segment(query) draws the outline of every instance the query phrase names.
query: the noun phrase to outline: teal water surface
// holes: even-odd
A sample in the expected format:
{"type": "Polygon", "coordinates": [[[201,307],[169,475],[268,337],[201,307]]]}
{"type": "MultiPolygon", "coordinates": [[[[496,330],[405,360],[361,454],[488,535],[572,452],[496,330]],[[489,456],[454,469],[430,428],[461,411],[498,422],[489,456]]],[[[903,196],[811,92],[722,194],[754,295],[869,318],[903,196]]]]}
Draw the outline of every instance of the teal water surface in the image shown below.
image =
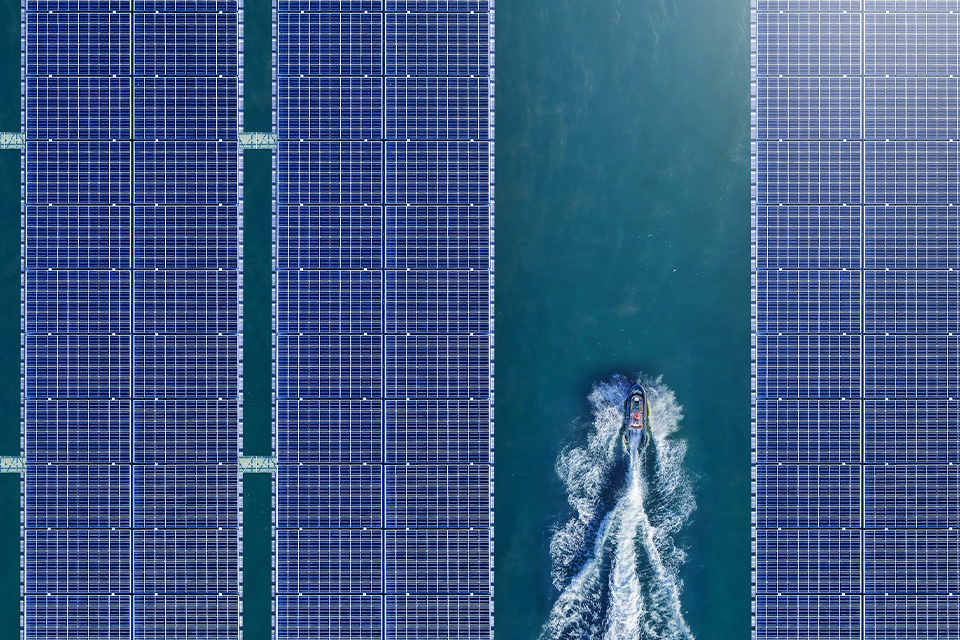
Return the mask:
{"type": "MultiPolygon", "coordinates": [[[[750,632],[749,157],[749,4],[731,0],[502,0],[497,3],[496,136],[496,637],[500,640],[538,638],[560,593],[552,582],[550,546],[553,529],[571,517],[567,491],[555,468],[563,447],[585,447],[590,436],[590,390],[618,373],[660,375],[683,409],[676,436],[685,440],[684,472],[691,480],[695,508],[675,539],[687,555],[678,572],[682,616],[696,638],[747,638],[750,632]]],[[[587,637],[602,637],[607,630],[602,621],[587,637]]],[[[667,636],[663,629],[646,630],[640,637],[667,636]]],[[[622,495],[624,483],[610,488],[622,495]]]]}
{"type": "MultiPolygon", "coordinates": [[[[0,455],[20,455],[20,155],[19,150],[2,150],[0,154],[0,455]]],[[[17,630],[20,626],[20,477],[4,474],[0,476],[0,629],[17,630]]],[[[0,0],[0,131],[20,131],[20,0],[0,0]]],[[[0,637],[17,637],[10,634],[0,634],[0,637]]]]}

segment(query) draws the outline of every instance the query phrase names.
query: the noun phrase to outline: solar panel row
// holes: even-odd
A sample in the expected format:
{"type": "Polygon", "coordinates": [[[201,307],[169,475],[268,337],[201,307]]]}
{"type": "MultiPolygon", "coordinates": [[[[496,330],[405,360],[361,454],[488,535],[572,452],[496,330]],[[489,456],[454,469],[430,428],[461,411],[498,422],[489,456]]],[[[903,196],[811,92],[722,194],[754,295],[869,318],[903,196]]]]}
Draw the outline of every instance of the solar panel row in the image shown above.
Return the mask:
{"type": "Polygon", "coordinates": [[[172,2],[143,0],[29,0],[25,17],[24,98],[24,372],[24,607],[26,639],[81,638],[239,638],[239,553],[240,315],[238,94],[239,17],[235,1],[172,2]]]}
{"type": "Polygon", "coordinates": [[[959,399],[956,284],[958,219],[955,180],[960,121],[957,79],[960,75],[959,6],[955,1],[756,0],[753,11],[754,265],[754,634],[755,638],[944,639],[957,635],[953,575],[957,572],[955,529],[959,524],[955,397],[959,399]]]}
{"type": "Polygon", "coordinates": [[[491,514],[491,210],[491,8],[479,0],[412,2],[283,0],[276,17],[276,279],[276,538],[275,573],[278,638],[489,638],[490,628],[491,514]]]}

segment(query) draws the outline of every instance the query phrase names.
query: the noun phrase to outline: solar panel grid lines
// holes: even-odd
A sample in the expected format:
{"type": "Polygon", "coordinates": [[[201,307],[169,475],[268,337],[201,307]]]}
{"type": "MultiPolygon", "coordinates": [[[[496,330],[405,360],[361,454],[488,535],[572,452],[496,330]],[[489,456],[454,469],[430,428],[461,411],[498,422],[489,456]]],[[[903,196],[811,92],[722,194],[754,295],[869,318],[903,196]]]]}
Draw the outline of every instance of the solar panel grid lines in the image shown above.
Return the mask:
{"type": "MultiPolygon", "coordinates": [[[[25,149],[25,144],[20,153],[20,200],[21,204],[20,267],[20,316],[21,322],[20,361],[20,452],[24,462],[24,472],[19,474],[20,486],[20,556],[19,567],[20,589],[19,617],[20,627],[17,636],[20,640],[28,640],[28,625],[26,609],[27,574],[25,517],[26,509],[26,492],[25,469],[29,462],[27,455],[37,448],[28,443],[26,388],[26,345],[23,319],[26,314],[26,275],[28,263],[27,222],[27,208],[26,201],[27,191],[25,149]]],[[[20,58],[21,68],[20,91],[20,130],[26,138],[28,124],[27,111],[26,48],[26,3],[21,3],[20,22],[20,58]]],[[[45,246],[33,255],[46,256],[45,246]]],[[[30,635],[29,640],[34,640],[34,636],[30,635]]]]}
{"type": "Polygon", "coordinates": [[[239,6],[231,1],[28,0],[23,12],[22,119],[28,142],[23,155],[23,448],[27,465],[22,483],[24,556],[44,561],[23,563],[23,639],[63,637],[146,638],[239,638],[239,533],[240,340],[241,270],[237,132],[240,126],[239,6]]]}
{"type": "Polygon", "coordinates": [[[952,241],[958,227],[951,184],[956,142],[957,13],[952,0],[825,2],[757,0],[753,7],[753,288],[753,477],[754,565],[753,634],[755,638],[946,638],[956,634],[956,616],[948,610],[956,589],[947,578],[954,570],[955,487],[955,345],[952,241]]]}
{"type": "Polygon", "coordinates": [[[486,129],[492,124],[490,43],[492,18],[482,2],[308,2],[281,2],[275,9],[275,125],[279,137],[275,162],[275,450],[277,457],[274,578],[279,587],[276,603],[276,636],[326,638],[488,637],[491,629],[490,436],[490,355],[492,149],[486,129]],[[322,555],[288,544],[294,534],[298,540],[339,539],[322,555]],[[422,543],[398,545],[400,537],[443,545],[445,561],[436,565],[422,543]],[[436,571],[472,571],[465,587],[432,578],[436,571]],[[341,567],[342,581],[326,576],[316,565],[341,567]]]}

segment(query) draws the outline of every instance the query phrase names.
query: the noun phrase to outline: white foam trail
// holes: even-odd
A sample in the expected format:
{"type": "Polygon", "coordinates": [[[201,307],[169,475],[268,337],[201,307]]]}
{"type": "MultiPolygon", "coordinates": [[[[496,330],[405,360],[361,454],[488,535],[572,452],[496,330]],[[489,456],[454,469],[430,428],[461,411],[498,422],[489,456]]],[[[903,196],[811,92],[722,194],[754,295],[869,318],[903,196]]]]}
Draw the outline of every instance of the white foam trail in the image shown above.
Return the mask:
{"type": "Polygon", "coordinates": [[[607,627],[604,637],[613,640],[638,638],[641,625],[646,609],[642,595],[635,541],[632,537],[640,525],[643,514],[641,473],[634,468],[641,465],[641,454],[635,450],[631,452],[630,475],[626,493],[618,505],[620,525],[613,566],[609,580],[610,604],[606,617],[607,627]]]}
{"type": "Polygon", "coordinates": [[[568,499],[576,514],[555,530],[551,543],[554,585],[561,591],[541,634],[543,640],[566,638],[602,638],[612,640],[647,638],[693,639],[681,610],[679,570],[685,556],[673,543],[673,537],[686,523],[695,506],[690,483],[682,467],[686,443],[673,436],[683,415],[673,393],[658,380],[641,379],[648,396],[653,442],[640,452],[631,451],[626,479],[617,472],[623,451],[619,444],[623,400],[633,382],[617,375],[609,382],[596,385],[590,395],[593,418],[586,447],[567,447],[558,459],[557,470],[568,491],[568,499]],[[617,493],[622,493],[610,509],[609,505],[617,493]],[[648,479],[652,459],[652,477],[648,479]]]}

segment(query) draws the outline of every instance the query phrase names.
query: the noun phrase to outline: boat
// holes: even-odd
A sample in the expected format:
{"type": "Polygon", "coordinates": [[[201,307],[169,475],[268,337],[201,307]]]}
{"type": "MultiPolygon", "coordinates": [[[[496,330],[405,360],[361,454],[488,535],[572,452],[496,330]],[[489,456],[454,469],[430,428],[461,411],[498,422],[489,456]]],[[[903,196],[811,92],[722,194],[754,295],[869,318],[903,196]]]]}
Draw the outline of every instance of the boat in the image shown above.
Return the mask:
{"type": "Polygon", "coordinates": [[[648,428],[648,422],[649,408],[646,402],[644,388],[639,384],[634,384],[625,400],[624,405],[623,439],[625,447],[630,447],[631,443],[635,444],[638,450],[644,446],[649,439],[648,428]]]}

